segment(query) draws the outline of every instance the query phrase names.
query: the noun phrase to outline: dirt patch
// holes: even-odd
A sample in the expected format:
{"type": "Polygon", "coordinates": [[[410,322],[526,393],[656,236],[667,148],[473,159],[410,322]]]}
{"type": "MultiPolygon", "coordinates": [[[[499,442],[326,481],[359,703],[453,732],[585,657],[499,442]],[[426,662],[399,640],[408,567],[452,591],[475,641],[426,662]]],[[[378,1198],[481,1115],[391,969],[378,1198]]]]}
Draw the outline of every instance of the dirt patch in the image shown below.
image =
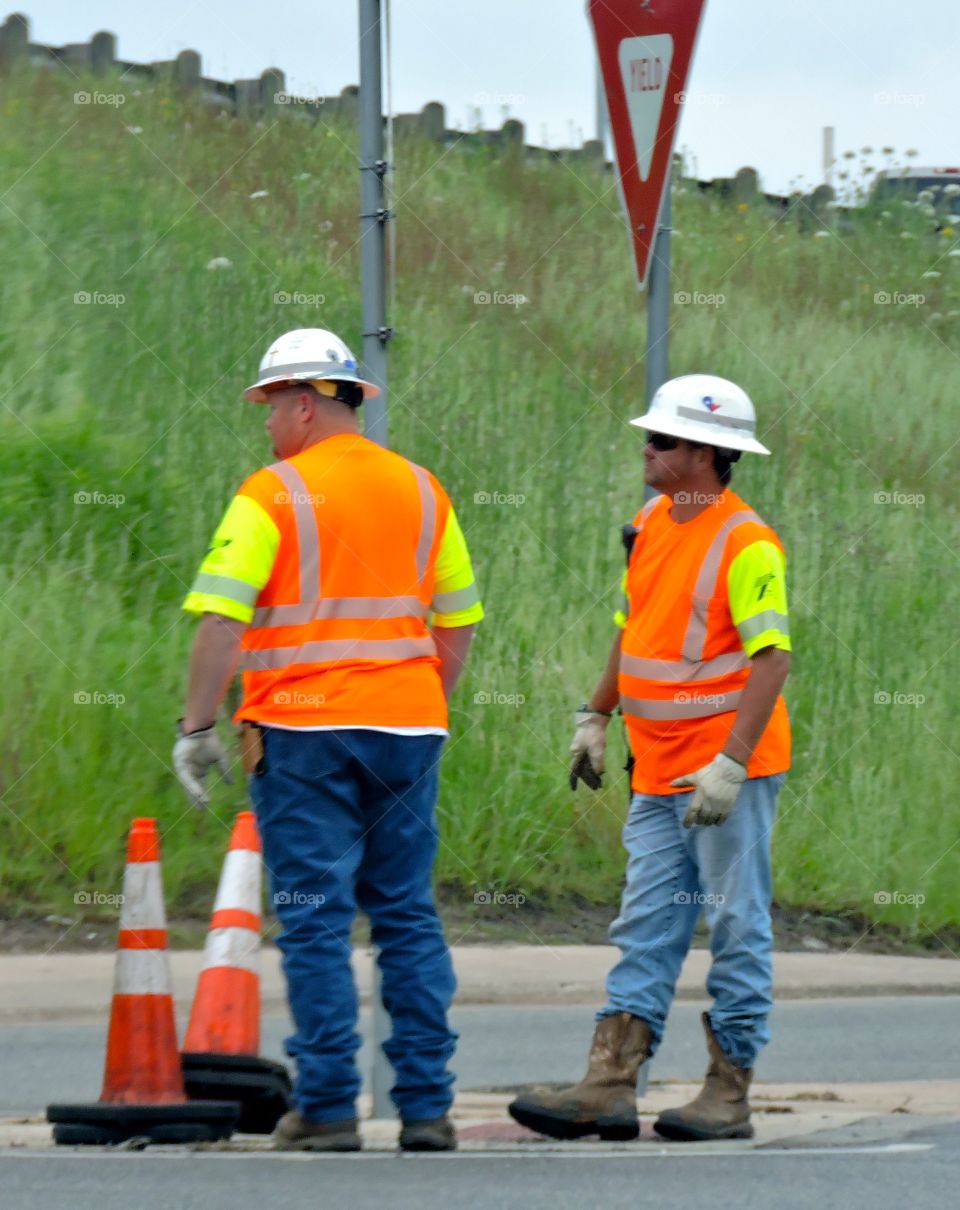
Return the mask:
{"type": "MultiPolygon", "coordinates": [[[[462,890],[440,891],[439,903],[449,943],[459,945],[502,943],[567,945],[608,943],[607,930],[616,913],[616,905],[571,901],[560,907],[532,902],[505,905],[468,899],[462,890]]],[[[960,926],[939,930],[937,935],[908,936],[896,930],[853,915],[823,913],[773,905],[775,946],[779,951],[880,953],[955,958],[960,951],[960,926]]],[[[50,915],[0,918],[0,953],[103,952],[115,948],[116,919],[50,915]]],[[[202,948],[208,923],[206,919],[177,918],[168,922],[171,948],[202,948]]],[[[360,918],[354,928],[353,941],[362,945],[370,938],[366,920],[360,918]]],[[[709,937],[701,920],[694,937],[694,948],[707,948],[709,937]]],[[[277,932],[277,921],[267,918],[263,934],[268,942],[277,932]]]]}

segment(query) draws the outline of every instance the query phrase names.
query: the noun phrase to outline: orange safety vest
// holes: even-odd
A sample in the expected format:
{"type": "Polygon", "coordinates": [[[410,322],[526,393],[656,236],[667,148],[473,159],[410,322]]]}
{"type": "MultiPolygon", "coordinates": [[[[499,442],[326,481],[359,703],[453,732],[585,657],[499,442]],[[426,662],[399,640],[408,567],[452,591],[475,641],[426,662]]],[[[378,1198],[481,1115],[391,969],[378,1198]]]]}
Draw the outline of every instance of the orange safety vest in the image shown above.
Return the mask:
{"type": "MultiPolygon", "coordinates": [[[[670,518],[671,498],[662,495],[647,503],[634,520],[638,531],[626,572],[629,612],[622,636],[618,683],[622,708],[635,761],[631,788],[642,793],[662,795],[682,792],[670,786],[670,780],[703,767],[724,748],[751,665],[728,607],[727,574],[732,560],[753,541],[768,540],[783,549],[778,536],[730,489],[688,523],[678,524],[670,518]]],[[[747,766],[749,778],[785,772],[790,765],[790,728],[784,700],[781,696],[747,766]]]]}
{"type": "Polygon", "coordinates": [[[296,727],[335,726],[404,726],[447,727],[447,712],[434,641],[426,622],[432,600],[437,555],[451,506],[445,491],[428,471],[358,435],[344,434],[322,440],[299,454],[257,472],[240,488],[266,511],[280,530],[280,541],[270,578],[258,596],[253,620],[244,635],[242,659],[244,698],[235,718],[296,727]]]}

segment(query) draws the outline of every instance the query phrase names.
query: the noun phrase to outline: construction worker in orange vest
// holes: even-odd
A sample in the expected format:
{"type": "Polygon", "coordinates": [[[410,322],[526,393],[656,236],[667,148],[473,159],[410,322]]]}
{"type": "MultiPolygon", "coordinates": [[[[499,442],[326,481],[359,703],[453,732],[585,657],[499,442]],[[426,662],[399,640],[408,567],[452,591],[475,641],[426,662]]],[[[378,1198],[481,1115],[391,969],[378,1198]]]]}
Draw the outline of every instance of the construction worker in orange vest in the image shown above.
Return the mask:
{"type": "Polygon", "coordinates": [[[369,916],[394,1034],[384,1047],[397,1075],[392,1095],[402,1121],[400,1147],[406,1150],[450,1150],[457,1144],[448,1114],[454,1077],[446,1070],[457,1039],[446,1018],[455,986],[451,960],[433,900],[431,874],[438,841],[435,814],[439,755],[447,732],[447,702],[462,669],[476,624],[483,614],[464,538],[446,493],[430,472],[360,436],[357,408],[378,389],[360,378],[348,346],[327,330],[304,329],[286,333],[271,345],[245,398],[270,408],[266,423],[278,461],[252,475],[233,497],[183,607],[201,618],[191,660],[187,701],[174,752],[174,767],[188,794],[200,808],[208,802],[203,780],[212,765],[225,771],[229,762],[213,723],[238,661],[243,667],[243,700],[234,718],[243,724],[245,760],[277,916],[295,1033],[286,1046],[297,1062],[296,1108],[280,1119],[273,1138],[278,1149],[357,1151],[357,995],[351,971],[351,926],[358,907],[369,916]]]}
{"type": "Polygon", "coordinates": [[[694,374],[668,381],[657,391],[646,414],[630,422],[646,430],[645,482],[659,493],[637,515],[624,585],[626,601],[607,666],[590,701],[577,712],[570,782],[601,785],[607,724],[618,702],[626,722],[632,756],[632,798],[623,836],[629,859],[620,913],[609,931],[622,956],[607,978],[607,1004],[599,1012],[586,1076],[579,1084],[557,1091],[533,1089],[508,1107],[516,1121],[555,1138],[572,1138],[597,1133],[608,1140],[638,1137],[636,1085],[640,1065],[656,1052],[698,917],[704,911],[710,931],[712,963],[706,986],[713,1008],[702,1016],[710,1062],[704,1087],[692,1103],[661,1113],[654,1127],[664,1137],[683,1141],[751,1137],[748,1094],[755,1058],[769,1037],[766,1021],[772,1005],[772,957],[770,840],[779,790],[790,761],[790,726],[781,692],[790,664],[784,550],[776,534],[729,487],[733,465],[745,451],[770,454],[755,436],[755,408],[742,388],[717,376],[694,374]]]}

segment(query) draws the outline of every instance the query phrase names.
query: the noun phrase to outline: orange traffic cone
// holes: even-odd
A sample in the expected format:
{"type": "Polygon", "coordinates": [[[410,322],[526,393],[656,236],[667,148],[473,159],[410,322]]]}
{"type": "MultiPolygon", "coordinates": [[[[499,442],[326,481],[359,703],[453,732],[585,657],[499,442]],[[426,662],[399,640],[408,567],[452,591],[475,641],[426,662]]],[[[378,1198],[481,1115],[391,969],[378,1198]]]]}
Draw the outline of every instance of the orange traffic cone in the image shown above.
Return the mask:
{"type": "Polygon", "coordinates": [[[132,1137],[145,1137],[153,1141],[182,1142],[228,1138],[236,1125],[239,1107],[232,1102],[187,1102],[179,1063],[159,856],[159,837],[154,819],[135,819],[130,829],[103,1086],[100,1102],[89,1105],[49,1105],[47,1119],[55,1124],[54,1137],[57,1143],[116,1143],[132,1137]]]}
{"type": "Polygon", "coordinates": [[[261,845],[253,811],[243,811],[237,816],[220,879],[182,1056],[183,1072],[187,1095],[202,1098],[218,1095],[241,1103],[239,1130],[253,1133],[271,1133],[278,1119],[290,1107],[291,1081],[285,1065],[258,1057],[260,1041],[260,985],[259,972],[262,868],[261,845]]]}

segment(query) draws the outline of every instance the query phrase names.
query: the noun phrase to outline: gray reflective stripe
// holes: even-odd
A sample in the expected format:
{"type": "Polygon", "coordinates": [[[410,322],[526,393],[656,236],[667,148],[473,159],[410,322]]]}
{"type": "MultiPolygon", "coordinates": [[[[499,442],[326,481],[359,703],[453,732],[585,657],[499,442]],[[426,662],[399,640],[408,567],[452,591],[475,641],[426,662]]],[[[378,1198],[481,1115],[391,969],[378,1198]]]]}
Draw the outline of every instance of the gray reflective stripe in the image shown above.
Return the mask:
{"type": "Polygon", "coordinates": [[[635,656],[627,653],[621,653],[620,671],[626,675],[662,682],[689,682],[720,677],[745,669],[750,665],[750,658],[742,651],[723,654],[709,661],[690,661],[683,659],[676,661],[659,660],[635,656]]]}
{"type": "Polygon", "coordinates": [[[427,608],[417,597],[343,597],[339,598],[323,598],[318,602],[269,606],[260,608],[255,611],[252,625],[256,627],[270,627],[304,625],[319,619],[341,619],[365,621],[386,618],[411,617],[421,619],[426,616],[427,608]]]}
{"type": "Polygon", "coordinates": [[[694,589],[692,605],[682,648],[682,656],[689,661],[701,661],[707,635],[707,608],[710,597],[714,594],[720,566],[728,537],[733,530],[746,523],[762,523],[759,517],[751,510],[743,510],[733,514],[725,520],[708,549],[700,567],[694,589]]]}
{"type": "Polygon", "coordinates": [[[737,418],[720,415],[716,412],[702,411],[680,405],[677,409],[677,415],[707,425],[732,429],[753,436],[755,431],[755,422],[747,418],[737,418]]]}
{"type": "Polygon", "coordinates": [[[196,576],[190,591],[192,592],[219,596],[246,606],[253,606],[261,589],[242,580],[231,577],[200,572],[196,576]]]}
{"type": "Polygon", "coordinates": [[[268,469],[278,477],[287,489],[293,509],[299,549],[299,576],[300,580],[299,597],[300,602],[317,601],[321,595],[319,534],[311,494],[303,477],[289,462],[282,461],[271,465],[268,469]]]}
{"type": "Polygon", "coordinates": [[[779,611],[770,609],[761,612],[743,620],[737,627],[741,639],[746,642],[768,630],[775,630],[785,635],[789,635],[788,620],[787,615],[779,611]]]}
{"type": "Polygon", "coordinates": [[[242,665],[245,670],[254,671],[272,670],[307,664],[348,661],[401,661],[434,656],[437,652],[433,639],[429,635],[421,638],[404,638],[384,640],[358,639],[318,640],[306,642],[296,647],[282,647],[245,651],[242,665]]]}
{"type": "Polygon", "coordinates": [[[433,489],[426,471],[417,465],[409,463],[416,478],[421,500],[421,527],[416,554],[417,576],[418,583],[421,587],[426,577],[430,553],[435,537],[437,516],[436,501],[433,489]]]}
{"type": "Polygon", "coordinates": [[[343,362],[325,361],[312,361],[300,363],[290,363],[268,367],[262,371],[260,378],[281,377],[289,377],[299,374],[313,374],[319,377],[334,375],[341,377],[346,381],[355,381],[357,377],[356,368],[350,369],[343,362]]]}
{"type": "Polygon", "coordinates": [[[447,592],[434,594],[431,604],[431,608],[435,613],[448,614],[467,609],[479,602],[479,592],[475,582],[463,588],[447,592]]]}
{"type": "Polygon", "coordinates": [[[667,721],[706,717],[736,710],[741,696],[741,690],[720,694],[677,694],[679,700],[643,699],[621,696],[620,703],[624,715],[645,719],[667,721]]]}

